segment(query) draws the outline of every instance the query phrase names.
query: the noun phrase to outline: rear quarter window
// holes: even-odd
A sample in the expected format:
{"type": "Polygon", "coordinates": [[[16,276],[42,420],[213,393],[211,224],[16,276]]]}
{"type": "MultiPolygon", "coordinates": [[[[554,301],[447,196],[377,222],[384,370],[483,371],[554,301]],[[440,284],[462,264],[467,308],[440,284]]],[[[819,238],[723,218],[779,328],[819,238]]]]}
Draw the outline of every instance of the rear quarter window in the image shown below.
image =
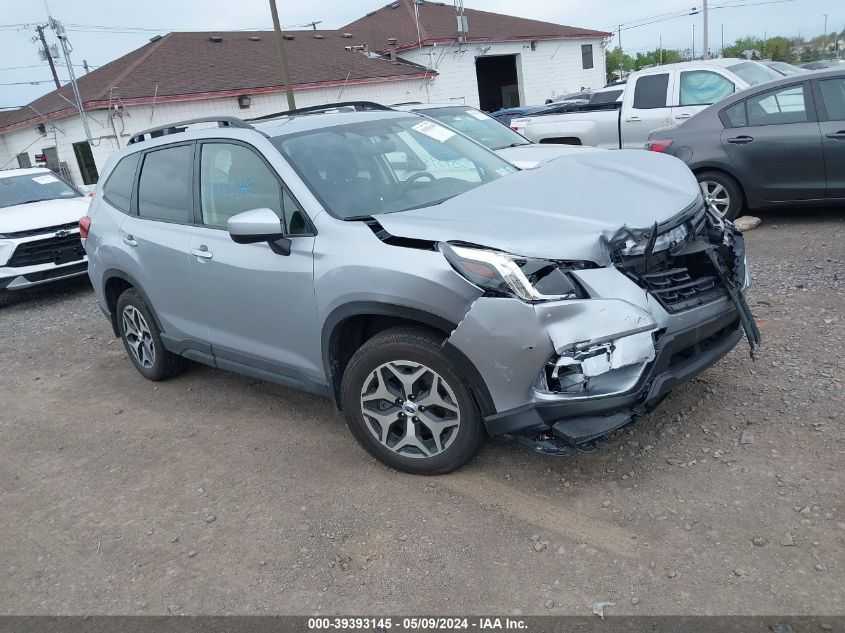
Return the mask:
{"type": "Polygon", "coordinates": [[[130,212],[132,190],[138,163],[140,158],[140,152],[122,158],[115,167],[103,188],[103,197],[110,205],[125,213],[130,212]]]}
{"type": "Polygon", "coordinates": [[[747,125],[747,120],[745,106],[745,102],[742,101],[722,111],[722,120],[726,127],[742,127],[747,125]]]}

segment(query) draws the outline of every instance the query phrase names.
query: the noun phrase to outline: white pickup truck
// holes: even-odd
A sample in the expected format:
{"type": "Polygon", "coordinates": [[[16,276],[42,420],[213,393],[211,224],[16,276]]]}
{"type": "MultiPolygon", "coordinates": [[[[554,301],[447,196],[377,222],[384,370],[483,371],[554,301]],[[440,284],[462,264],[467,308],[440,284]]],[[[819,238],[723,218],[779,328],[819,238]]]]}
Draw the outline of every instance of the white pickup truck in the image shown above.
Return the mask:
{"type": "Polygon", "coordinates": [[[587,106],[572,112],[515,118],[509,123],[512,128],[536,143],[582,145],[606,148],[642,148],[652,130],[676,126],[708,106],[740,90],[779,78],[771,69],[754,61],[727,58],[678,63],[648,68],[631,74],[626,85],[622,102],[598,108],[587,106]]]}

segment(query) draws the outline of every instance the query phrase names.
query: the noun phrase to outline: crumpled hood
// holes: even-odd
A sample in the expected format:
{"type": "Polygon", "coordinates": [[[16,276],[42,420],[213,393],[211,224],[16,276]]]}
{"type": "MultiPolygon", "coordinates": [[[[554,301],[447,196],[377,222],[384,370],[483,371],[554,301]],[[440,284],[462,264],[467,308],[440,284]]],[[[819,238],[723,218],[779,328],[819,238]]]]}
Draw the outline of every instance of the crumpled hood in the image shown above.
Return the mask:
{"type": "Polygon", "coordinates": [[[76,222],[86,215],[91,199],[87,197],[76,197],[63,199],[48,200],[9,207],[0,208],[0,234],[11,233],[45,227],[49,227],[76,222]]]}
{"type": "Polygon", "coordinates": [[[380,223],[392,236],[435,241],[462,241],[525,256],[558,259],[586,260],[601,264],[608,263],[608,256],[601,235],[610,234],[625,226],[642,230],[669,220],[692,206],[701,193],[696,179],[683,162],[671,156],[639,150],[614,150],[567,157],[496,180],[437,205],[404,212],[374,215],[380,223]]]}
{"type": "Polygon", "coordinates": [[[604,152],[609,150],[594,147],[575,145],[553,144],[542,144],[533,143],[529,144],[495,150],[498,155],[517,167],[521,169],[532,169],[544,163],[566,156],[583,156],[593,152],[604,152]]]}

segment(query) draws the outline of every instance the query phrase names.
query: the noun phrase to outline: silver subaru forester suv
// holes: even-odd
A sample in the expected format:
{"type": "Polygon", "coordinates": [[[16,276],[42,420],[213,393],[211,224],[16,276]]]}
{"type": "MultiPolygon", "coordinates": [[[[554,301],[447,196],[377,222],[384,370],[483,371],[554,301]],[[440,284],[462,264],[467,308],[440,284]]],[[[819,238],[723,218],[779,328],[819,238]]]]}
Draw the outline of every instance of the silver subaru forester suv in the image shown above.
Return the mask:
{"type": "Polygon", "coordinates": [[[679,159],[635,150],[575,154],[523,172],[484,147],[433,120],[364,103],[289,111],[250,124],[235,118],[187,121],[140,134],[110,159],[88,215],[80,223],[97,300],[138,371],[151,381],[175,376],[190,360],[327,396],[345,415],[353,435],[369,453],[394,468],[418,474],[446,474],[471,460],[488,435],[513,435],[537,452],[554,454],[593,449],[596,440],[651,410],[676,386],[718,361],[745,335],[753,348],[760,339],[742,292],[748,278],[742,234],[707,210],[694,177],[679,159]]]}

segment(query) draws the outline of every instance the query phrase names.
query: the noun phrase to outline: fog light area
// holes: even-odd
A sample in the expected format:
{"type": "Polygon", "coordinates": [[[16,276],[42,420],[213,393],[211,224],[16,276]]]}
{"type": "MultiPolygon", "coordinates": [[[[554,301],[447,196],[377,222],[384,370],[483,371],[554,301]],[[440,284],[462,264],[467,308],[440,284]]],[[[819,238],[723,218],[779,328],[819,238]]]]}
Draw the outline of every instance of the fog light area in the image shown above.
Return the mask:
{"type": "Polygon", "coordinates": [[[594,397],[626,392],[635,386],[645,368],[656,356],[652,332],[648,331],[598,343],[587,343],[579,345],[552,357],[538,378],[535,388],[542,392],[574,397],[594,397]]]}

